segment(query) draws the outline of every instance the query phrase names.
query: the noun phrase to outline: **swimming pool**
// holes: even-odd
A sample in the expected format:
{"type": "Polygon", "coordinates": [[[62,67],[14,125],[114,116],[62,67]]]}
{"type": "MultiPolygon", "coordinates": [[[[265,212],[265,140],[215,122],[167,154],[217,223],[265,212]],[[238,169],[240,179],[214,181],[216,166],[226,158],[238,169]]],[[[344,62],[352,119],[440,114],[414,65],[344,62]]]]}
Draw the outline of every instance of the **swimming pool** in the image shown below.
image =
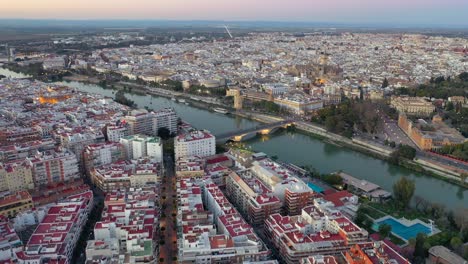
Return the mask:
{"type": "Polygon", "coordinates": [[[314,191],[315,192],[320,193],[324,191],[324,189],[319,186],[316,185],[311,183],[307,183],[308,187],[314,191]]]}
{"type": "Polygon", "coordinates": [[[431,228],[421,223],[414,223],[410,225],[405,225],[396,219],[392,218],[387,218],[387,219],[380,221],[376,222],[376,229],[378,229],[378,225],[379,226],[383,224],[387,224],[391,226],[392,227],[391,232],[400,237],[406,240],[408,240],[412,238],[415,238],[418,234],[419,233],[423,233],[427,235],[431,235],[431,228]]]}

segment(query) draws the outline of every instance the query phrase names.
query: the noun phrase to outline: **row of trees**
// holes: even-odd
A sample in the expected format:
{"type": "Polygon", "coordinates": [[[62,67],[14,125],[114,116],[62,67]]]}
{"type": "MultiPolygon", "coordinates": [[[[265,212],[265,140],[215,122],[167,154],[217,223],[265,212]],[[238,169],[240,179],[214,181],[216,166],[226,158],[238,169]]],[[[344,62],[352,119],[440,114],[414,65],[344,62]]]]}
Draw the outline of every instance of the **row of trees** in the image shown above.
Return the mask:
{"type": "Polygon", "coordinates": [[[276,114],[280,113],[281,109],[281,107],[273,102],[269,101],[266,101],[262,100],[263,101],[256,101],[252,102],[252,105],[255,109],[267,112],[272,114],[276,114]]]}
{"type": "Polygon", "coordinates": [[[454,78],[441,76],[436,78],[432,78],[428,84],[422,84],[416,87],[412,88],[401,88],[397,90],[397,93],[402,94],[413,96],[428,97],[432,97],[442,99],[446,99],[452,96],[465,96],[468,92],[468,73],[464,72],[454,78]]]}
{"type": "Polygon", "coordinates": [[[444,155],[450,155],[457,158],[467,161],[468,161],[468,142],[464,142],[466,143],[455,145],[446,145],[444,146],[440,149],[437,152],[444,155]]]}
{"type": "Polygon", "coordinates": [[[378,105],[369,101],[351,100],[346,100],[337,106],[333,105],[325,107],[317,112],[319,113],[311,119],[313,121],[322,124],[330,131],[348,137],[352,137],[354,129],[364,132],[372,134],[379,132],[383,127],[381,119],[378,114],[378,105]]]}

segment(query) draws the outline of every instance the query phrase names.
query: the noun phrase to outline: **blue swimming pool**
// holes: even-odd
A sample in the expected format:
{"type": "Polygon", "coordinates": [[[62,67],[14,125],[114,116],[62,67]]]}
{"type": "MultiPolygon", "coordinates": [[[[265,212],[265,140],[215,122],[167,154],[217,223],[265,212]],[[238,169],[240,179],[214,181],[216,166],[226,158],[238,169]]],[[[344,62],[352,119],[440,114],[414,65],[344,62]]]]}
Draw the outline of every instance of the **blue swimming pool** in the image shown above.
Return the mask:
{"type": "Polygon", "coordinates": [[[379,225],[383,224],[387,224],[391,226],[392,228],[392,233],[406,240],[408,240],[416,237],[418,233],[423,233],[427,235],[431,235],[431,229],[427,226],[424,225],[420,223],[417,223],[410,226],[407,226],[401,223],[397,220],[392,218],[387,218],[387,219],[380,221],[376,223],[376,225],[377,229],[379,225]]]}
{"type": "Polygon", "coordinates": [[[311,183],[307,183],[308,187],[314,191],[315,192],[320,193],[324,191],[324,189],[319,186],[316,185],[311,183]]]}

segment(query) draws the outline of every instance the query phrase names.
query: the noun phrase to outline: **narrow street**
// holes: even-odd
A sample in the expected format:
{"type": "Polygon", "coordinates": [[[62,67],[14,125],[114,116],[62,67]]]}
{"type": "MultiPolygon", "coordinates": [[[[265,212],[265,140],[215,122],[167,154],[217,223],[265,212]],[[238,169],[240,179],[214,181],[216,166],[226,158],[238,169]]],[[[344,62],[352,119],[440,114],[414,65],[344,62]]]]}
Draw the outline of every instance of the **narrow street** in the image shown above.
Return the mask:
{"type": "Polygon", "coordinates": [[[175,180],[174,161],[170,155],[165,155],[164,158],[165,173],[163,179],[161,187],[161,204],[162,206],[160,224],[161,231],[160,244],[160,263],[176,263],[177,252],[177,236],[176,223],[177,205],[175,180]]]}

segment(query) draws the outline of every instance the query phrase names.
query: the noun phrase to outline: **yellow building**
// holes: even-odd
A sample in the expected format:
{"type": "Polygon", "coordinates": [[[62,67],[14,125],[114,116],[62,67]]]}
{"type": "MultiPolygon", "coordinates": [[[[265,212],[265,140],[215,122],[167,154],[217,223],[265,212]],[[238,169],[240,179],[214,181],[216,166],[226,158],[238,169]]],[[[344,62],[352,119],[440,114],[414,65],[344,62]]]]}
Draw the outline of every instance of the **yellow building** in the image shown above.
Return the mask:
{"type": "Polygon", "coordinates": [[[419,148],[423,150],[430,150],[440,148],[446,145],[457,145],[466,142],[466,138],[455,129],[450,127],[443,122],[442,118],[438,115],[434,116],[431,122],[420,119],[415,122],[408,119],[403,113],[399,115],[398,123],[399,127],[404,131],[419,148]]]}
{"type": "Polygon", "coordinates": [[[281,96],[274,98],[274,103],[278,104],[282,108],[290,112],[301,115],[304,115],[319,109],[323,108],[323,101],[320,99],[309,97],[307,95],[299,94],[291,94],[287,95],[281,96]]]}
{"type": "Polygon", "coordinates": [[[33,189],[34,185],[32,167],[32,163],[26,159],[20,162],[16,161],[17,162],[0,163],[0,191],[15,191],[33,189]]]}
{"type": "Polygon", "coordinates": [[[31,195],[25,191],[19,191],[14,193],[5,195],[0,198],[0,215],[12,218],[16,216],[19,213],[33,208],[33,203],[31,195]]]}
{"type": "Polygon", "coordinates": [[[408,115],[427,116],[431,115],[435,111],[435,107],[432,103],[427,101],[423,98],[419,97],[415,97],[401,96],[402,97],[395,96],[391,96],[391,106],[398,110],[400,113],[404,113],[408,115]]]}

